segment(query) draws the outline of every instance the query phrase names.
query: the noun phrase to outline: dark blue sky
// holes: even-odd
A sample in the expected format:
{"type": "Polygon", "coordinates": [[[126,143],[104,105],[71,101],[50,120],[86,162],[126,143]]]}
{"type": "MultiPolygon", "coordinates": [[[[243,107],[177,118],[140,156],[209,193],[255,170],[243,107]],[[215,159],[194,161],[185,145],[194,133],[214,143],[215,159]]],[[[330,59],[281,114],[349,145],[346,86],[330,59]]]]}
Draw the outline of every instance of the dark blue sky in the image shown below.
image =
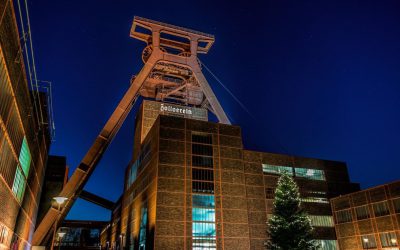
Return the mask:
{"type": "MultiPolygon", "coordinates": [[[[56,128],[56,139],[51,148],[51,154],[66,155],[72,172],[88,149],[129,85],[130,78],[142,68],[141,53],[145,44],[128,36],[134,15],[153,19],[210,33],[216,35],[216,42],[208,54],[200,58],[246,106],[254,118],[247,114],[210,76],[206,76],[225,110],[234,124],[242,126],[245,148],[256,150],[343,161],[347,162],[352,181],[361,183],[364,188],[399,179],[400,119],[400,2],[396,1],[241,1],[150,1],[102,1],[98,0],[64,1],[30,0],[32,33],[39,79],[53,81],[53,94],[56,128]]],[[[122,194],[124,170],[132,153],[134,130],[134,112],[132,112],[88,183],[85,189],[115,201],[122,194]]],[[[109,212],[83,201],[78,201],[69,214],[69,219],[109,219],[109,212]]]]}

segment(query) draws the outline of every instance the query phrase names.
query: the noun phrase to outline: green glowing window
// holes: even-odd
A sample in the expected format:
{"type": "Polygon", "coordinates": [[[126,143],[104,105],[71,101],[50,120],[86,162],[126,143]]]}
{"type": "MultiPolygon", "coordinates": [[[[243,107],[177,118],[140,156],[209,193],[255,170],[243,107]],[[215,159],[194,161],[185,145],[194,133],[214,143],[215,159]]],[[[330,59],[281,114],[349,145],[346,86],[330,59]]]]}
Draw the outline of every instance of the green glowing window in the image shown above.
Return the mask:
{"type": "Polygon", "coordinates": [[[336,240],[317,240],[317,241],[321,247],[321,250],[336,250],[337,248],[336,240]]]}
{"type": "Polygon", "coordinates": [[[262,164],[263,170],[264,173],[281,174],[284,172],[286,172],[290,175],[293,176],[293,174],[292,167],[284,166],[279,166],[266,164],[262,164]]]}
{"type": "Polygon", "coordinates": [[[315,169],[299,168],[295,168],[295,173],[296,177],[301,177],[314,180],[325,180],[324,170],[315,169]]]}
{"type": "Polygon", "coordinates": [[[20,153],[19,157],[19,161],[21,165],[23,171],[26,177],[28,177],[30,166],[31,160],[31,156],[29,148],[27,142],[26,137],[24,137],[20,153]]]}
{"type": "Polygon", "coordinates": [[[13,192],[16,196],[19,201],[21,201],[22,200],[25,189],[25,187],[26,183],[23,175],[21,170],[19,166],[18,166],[16,170],[16,172],[13,184],[12,190],[13,192]]]}
{"type": "Polygon", "coordinates": [[[325,216],[313,215],[309,215],[309,217],[313,226],[318,227],[332,227],[334,226],[332,216],[325,216]]]}

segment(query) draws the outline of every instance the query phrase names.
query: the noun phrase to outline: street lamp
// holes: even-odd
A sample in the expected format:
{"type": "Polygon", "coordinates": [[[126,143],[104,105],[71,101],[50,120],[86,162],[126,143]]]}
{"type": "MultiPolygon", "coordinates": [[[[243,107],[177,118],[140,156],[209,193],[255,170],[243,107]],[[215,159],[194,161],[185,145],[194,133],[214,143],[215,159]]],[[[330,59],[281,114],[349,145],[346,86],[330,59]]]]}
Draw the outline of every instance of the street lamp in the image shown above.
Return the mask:
{"type": "MultiPolygon", "coordinates": [[[[60,218],[60,208],[63,203],[69,199],[66,197],[58,196],[53,198],[57,204],[58,205],[58,209],[57,210],[59,214],[58,214],[56,222],[54,224],[53,234],[51,246],[51,250],[55,249],[54,248],[54,244],[55,236],[57,230],[57,226],[60,218]]],[[[66,234],[60,232],[59,237],[61,233],[63,237],[66,234]]]]}

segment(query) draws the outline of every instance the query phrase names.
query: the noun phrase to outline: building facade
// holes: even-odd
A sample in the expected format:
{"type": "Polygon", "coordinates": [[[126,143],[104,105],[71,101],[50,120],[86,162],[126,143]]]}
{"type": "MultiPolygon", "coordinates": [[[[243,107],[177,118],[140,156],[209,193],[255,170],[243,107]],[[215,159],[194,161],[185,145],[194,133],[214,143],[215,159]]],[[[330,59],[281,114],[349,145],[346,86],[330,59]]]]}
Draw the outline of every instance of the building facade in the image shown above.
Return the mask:
{"type": "Polygon", "coordinates": [[[332,209],[334,211],[335,225],[336,232],[340,249],[352,250],[365,249],[390,249],[392,250],[399,249],[400,231],[400,181],[391,183],[350,194],[331,199],[332,209]]]}
{"type": "MultiPolygon", "coordinates": [[[[244,150],[240,127],[204,121],[203,116],[187,118],[182,110],[188,108],[171,104],[168,112],[160,108],[160,103],[144,101],[136,120],[135,146],[132,160],[126,171],[125,189],[121,200],[120,215],[111,221],[110,247],[136,249],[264,249],[264,243],[267,239],[267,218],[272,212],[272,199],[279,174],[285,170],[292,173],[300,187],[305,209],[309,212],[315,229],[315,238],[319,240],[325,249],[337,249],[334,226],[329,201],[331,197],[359,190],[359,185],[350,183],[345,163],[328,161],[244,150]]],[[[195,113],[189,110],[184,113],[195,113]]]]}
{"type": "Polygon", "coordinates": [[[36,226],[41,222],[46,213],[50,208],[52,204],[54,197],[58,196],[68,179],[68,167],[66,161],[66,157],[62,156],[49,155],[46,166],[45,176],[43,184],[41,198],[40,200],[36,226]]]}
{"type": "Polygon", "coordinates": [[[33,92],[29,90],[20,40],[12,1],[0,1],[1,20],[0,25],[0,249],[29,249],[31,238],[35,228],[37,214],[45,167],[50,140],[46,102],[48,99],[45,93],[33,92]]]}

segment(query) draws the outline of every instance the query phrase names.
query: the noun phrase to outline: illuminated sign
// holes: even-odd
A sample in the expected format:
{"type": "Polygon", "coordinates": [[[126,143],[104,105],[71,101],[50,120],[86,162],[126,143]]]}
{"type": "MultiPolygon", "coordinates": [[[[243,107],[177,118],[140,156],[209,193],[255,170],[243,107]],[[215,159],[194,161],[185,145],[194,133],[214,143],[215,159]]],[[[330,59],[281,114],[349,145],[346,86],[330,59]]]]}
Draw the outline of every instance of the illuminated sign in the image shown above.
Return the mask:
{"type": "Polygon", "coordinates": [[[192,115],[193,113],[191,109],[190,108],[182,107],[184,108],[179,107],[175,107],[171,105],[165,104],[161,104],[160,109],[161,112],[166,111],[176,113],[192,115]]]}

